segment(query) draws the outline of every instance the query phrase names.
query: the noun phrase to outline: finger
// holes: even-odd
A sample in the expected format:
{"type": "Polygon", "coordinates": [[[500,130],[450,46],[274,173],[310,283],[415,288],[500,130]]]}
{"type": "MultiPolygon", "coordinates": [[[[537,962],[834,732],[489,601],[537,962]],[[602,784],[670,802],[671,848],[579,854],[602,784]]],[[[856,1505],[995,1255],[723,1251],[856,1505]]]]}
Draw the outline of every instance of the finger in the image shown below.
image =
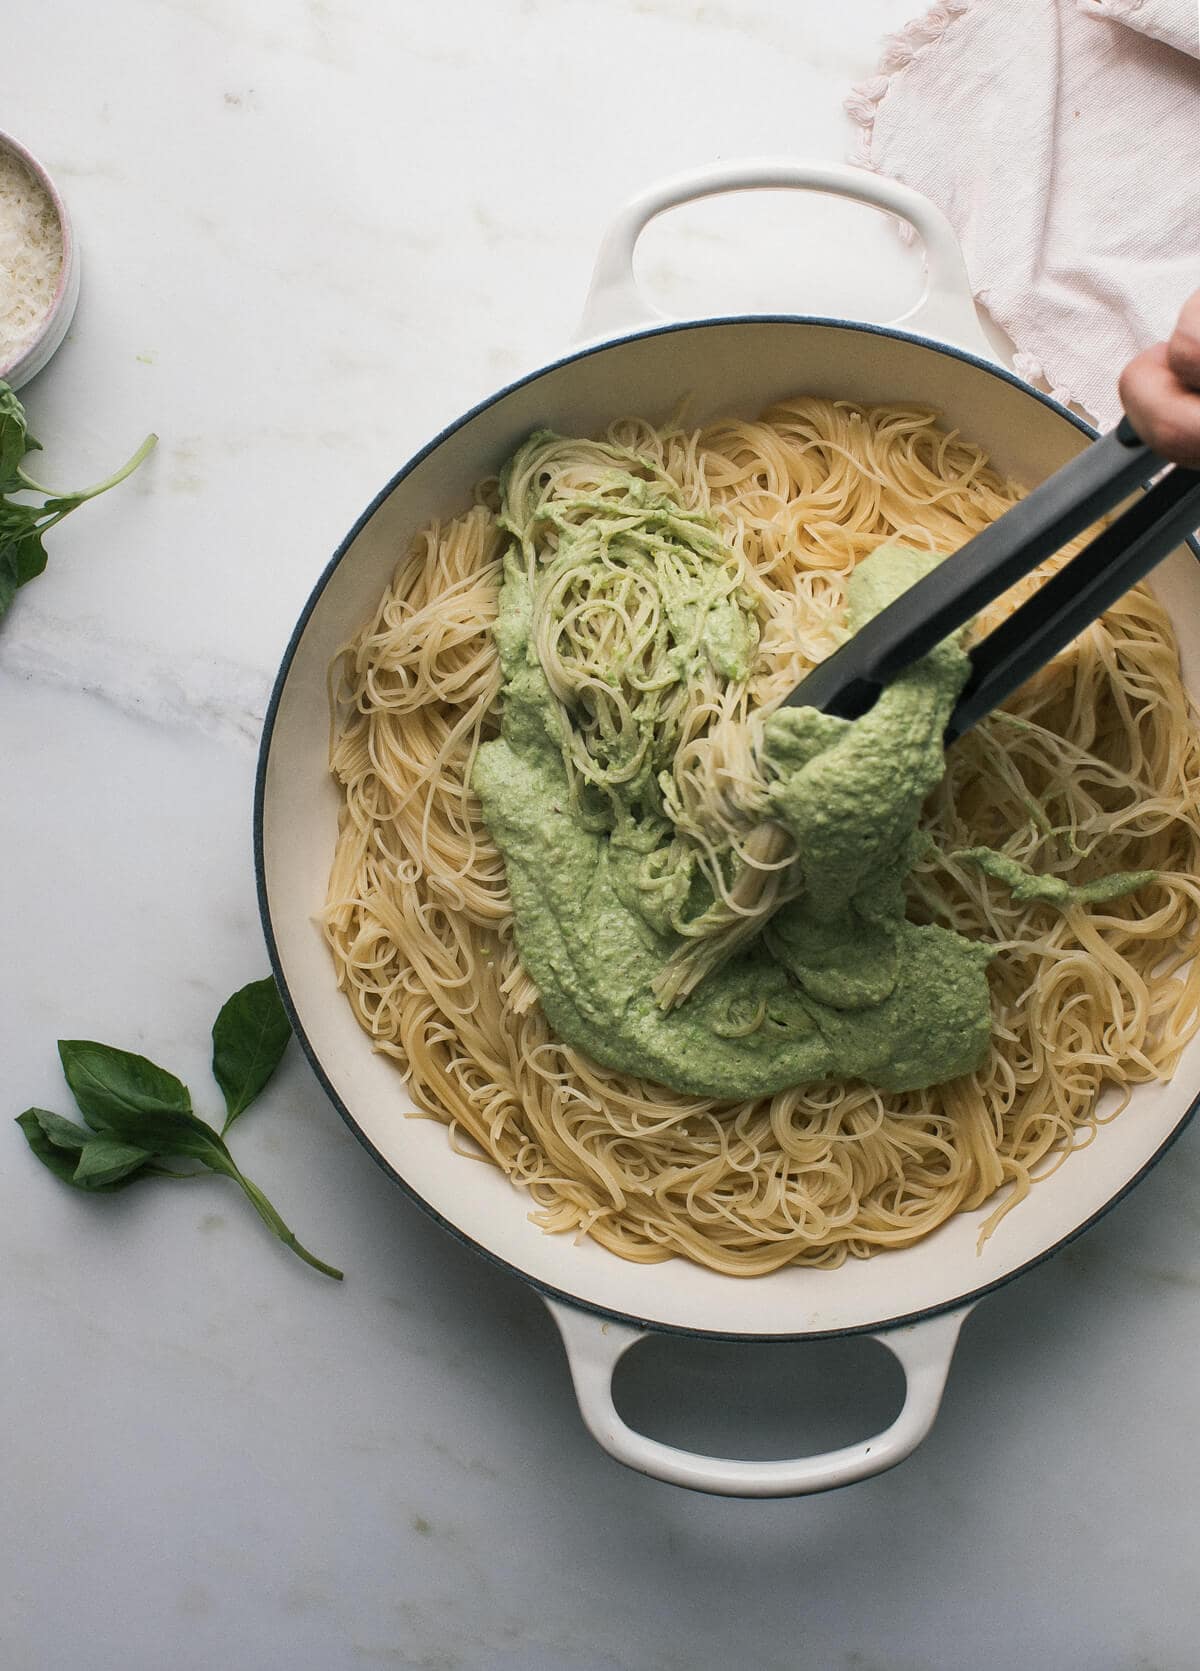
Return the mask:
{"type": "Polygon", "coordinates": [[[1196,292],[1184,305],[1167,347],[1167,364],[1180,382],[1190,388],[1200,390],[1200,292],[1196,292]]]}
{"type": "Polygon", "coordinates": [[[1194,468],[1200,467],[1200,394],[1185,387],[1168,364],[1166,344],[1159,344],[1133,359],[1121,375],[1119,389],[1122,404],[1139,436],[1161,457],[1194,468]]]}

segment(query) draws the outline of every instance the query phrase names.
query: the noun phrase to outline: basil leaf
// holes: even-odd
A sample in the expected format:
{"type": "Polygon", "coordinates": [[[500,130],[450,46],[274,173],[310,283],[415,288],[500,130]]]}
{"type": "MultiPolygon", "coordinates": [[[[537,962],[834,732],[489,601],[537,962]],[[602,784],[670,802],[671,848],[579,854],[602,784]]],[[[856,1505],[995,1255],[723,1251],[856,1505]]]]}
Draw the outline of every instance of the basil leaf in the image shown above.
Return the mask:
{"type": "Polygon", "coordinates": [[[35,1114],[42,1130],[49,1141],[59,1148],[77,1153],[93,1138],[89,1130],[50,1111],[38,1109],[28,1111],[35,1114]]]}
{"type": "Polygon", "coordinates": [[[35,528],[13,542],[18,586],[25,584],[42,573],[47,565],[47,555],[43,545],[40,531],[35,528]]]}
{"type": "Polygon", "coordinates": [[[98,1137],[88,1142],[80,1154],[72,1179],[76,1186],[94,1189],[106,1185],[111,1185],[137,1171],[153,1158],[150,1152],[141,1148],[98,1137]]]}
{"type": "MultiPolygon", "coordinates": [[[[45,1110],[30,1108],[16,1118],[16,1122],[22,1129],[31,1150],[44,1166],[64,1183],[87,1192],[106,1193],[123,1187],[134,1180],[134,1173],[111,1182],[76,1182],[77,1153],[72,1153],[47,1135],[47,1121],[54,1122],[58,1128],[72,1124],[45,1110]]],[[[82,1137],[86,1140],[88,1134],[81,1132],[82,1137]]]]}
{"type": "Polygon", "coordinates": [[[89,1127],[103,1136],[161,1158],[171,1156],[192,1158],[215,1171],[235,1176],[237,1169],[219,1133],[192,1112],[188,1089],[179,1079],[144,1057],[88,1040],[59,1040],[59,1052],[66,1078],[89,1127]]]}
{"type": "Polygon", "coordinates": [[[17,528],[15,532],[0,527],[0,617],[10,608],[17,589],[43,572],[47,559],[40,531],[27,520],[19,523],[14,519],[5,519],[17,528]]]}
{"type": "MultiPolygon", "coordinates": [[[[48,1111],[31,1107],[17,1118],[30,1148],[40,1161],[64,1183],[86,1192],[111,1192],[145,1176],[195,1177],[198,1171],[177,1172],[163,1163],[180,1156],[198,1162],[200,1169],[227,1176],[238,1185],[272,1233],[308,1265],[339,1281],[343,1273],[306,1250],[260,1189],[242,1174],[220,1135],[192,1111],[189,1090],[180,1080],[145,1057],[88,1040],[59,1040],[59,1051],[64,1073],[89,1130],[48,1111]]],[[[266,1084],[285,1049],[289,1030],[278,994],[269,978],[243,988],[224,1005],[213,1028],[214,1070],[225,1096],[229,1124],[266,1084]]]]}
{"type": "Polygon", "coordinates": [[[15,393],[7,384],[0,383],[0,494],[15,491],[22,485],[17,471],[27,451],[39,449],[39,443],[28,434],[26,419],[23,407],[15,393]]]}
{"type": "Polygon", "coordinates": [[[125,1108],[113,1107],[102,1116],[85,1114],[88,1123],[99,1134],[119,1142],[142,1148],[159,1157],[185,1157],[199,1161],[213,1171],[226,1172],[233,1166],[232,1159],[216,1131],[192,1113],[169,1109],[125,1108]]]}
{"type": "Polygon", "coordinates": [[[213,1074],[224,1095],[226,1112],[223,1135],[261,1092],[280,1061],[292,1032],[273,978],[269,977],[242,987],[223,1006],[213,1026],[213,1074]]]}
{"type": "MultiPolygon", "coordinates": [[[[94,1128],[122,1137],[130,1117],[142,1114],[191,1114],[191,1098],[185,1085],[173,1075],[142,1056],[88,1040],[58,1040],[58,1047],[64,1074],[86,1122],[94,1128]]],[[[209,1130],[201,1121],[194,1122],[205,1131],[209,1130]]]]}
{"type": "Polygon", "coordinates": [[[88,1125],[102,1135],[160,1156],[182,1156],[195,1159],[214,1171],[229,1172],[234,1163],[218,1134],[192,1112],[188,1089],[180,1080],[144,1057],[92,1041],[59,1040],[59,1052],[66,1078],[88,1125]]]}

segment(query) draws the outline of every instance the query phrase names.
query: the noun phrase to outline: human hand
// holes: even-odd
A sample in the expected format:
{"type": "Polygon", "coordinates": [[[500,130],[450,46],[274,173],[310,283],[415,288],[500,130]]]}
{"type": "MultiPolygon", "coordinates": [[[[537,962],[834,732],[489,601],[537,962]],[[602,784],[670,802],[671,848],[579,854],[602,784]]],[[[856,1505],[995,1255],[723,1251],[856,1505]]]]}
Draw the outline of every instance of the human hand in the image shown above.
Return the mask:
{"type": "Polygon", "coordinates": [[[1154,345],[1129,363],[1120,377],[1119,392],[1123,408],[1141,439],[1162,457],[1180,465],[1200,468],[1200,290],[1185,302],[1169,342],[1154,345]]]}

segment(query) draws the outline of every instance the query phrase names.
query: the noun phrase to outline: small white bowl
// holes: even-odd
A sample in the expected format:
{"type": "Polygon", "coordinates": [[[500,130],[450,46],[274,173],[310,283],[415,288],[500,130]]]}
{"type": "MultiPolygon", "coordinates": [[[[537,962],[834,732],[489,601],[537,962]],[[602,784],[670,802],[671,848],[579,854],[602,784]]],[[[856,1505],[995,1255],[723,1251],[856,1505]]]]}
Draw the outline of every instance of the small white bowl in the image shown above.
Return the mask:
{"type": "Polygon", "coordinates": [[[0,359],[0,379],[17,389],[29,381],[44,368],[64,338],[74,316],[79,292],[79,264],[78,247],[66,206],[50,175],[32,154],[12,136],[0,130],[0,146],[12,153],[29,171],[47,194],[53,206],[62,231],[63,256],[53,299],[35,335],[21,347],[13,358],[7,361],[0,359]]]}

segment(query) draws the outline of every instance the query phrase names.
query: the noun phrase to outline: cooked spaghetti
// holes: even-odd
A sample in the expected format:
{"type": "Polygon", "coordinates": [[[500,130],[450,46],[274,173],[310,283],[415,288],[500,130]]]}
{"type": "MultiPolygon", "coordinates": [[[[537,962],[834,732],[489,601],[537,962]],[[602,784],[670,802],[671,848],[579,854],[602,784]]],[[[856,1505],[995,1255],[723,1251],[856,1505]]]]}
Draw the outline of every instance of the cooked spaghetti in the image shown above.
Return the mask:
{"type": "MultiPolygon", "coordinates": [[[[1193,961],[1200,918],[1200,759],[1167,615],[1146,589],[1137,588],[952,751],[921,822],[931,841],[910,882],[910,917],[991,944],[992,1044],[979,1071],[920,1091],[887,1094],[863,1082],[805,1084],[737,1102],[683,1093],[599,1064],[554,1036],[517,952],[508,879],[470,784],[479,748],[499,734],[502,674],[494,637],[508,528],[501,527],[494,482],[466,514],[423,532],[402,562],[375,615],[335,663],[333,768],[346,795],[325,920],[341,986],[377,1047],[398,1059],[420,1111],[448,1123],[456,1149],[492,1160],[528,1193],[544,1229],[586,1233],[621,1256],[646,1262],[681,1254],[722,1272],[755,1276],[792,1261],[829,1266],[915,1240],[955,1213],[1000,1197],[989,1226],[1146,1080],[1168,1078],[1200,1019],[1200,974],[1193,961]],[[1156,872],[1134,895],[1090,900],[1078,889],[1116,871],[1156,872]],[[1035,873],[1043,898],[1005,885],[1006,866],[1035,873]],[[1002,857],[981,867],[979,848],[1002,857]]],[[[622,422],[606,442],[648,482],[669,483],[689,526],[713,525],[729,562],[699,573],[716,601],[741,596],[748,619],[745,677],[682,693],[653,678],[669,759],[620,752],[622,696],[571,749],[580,793],[603,795],[607,779],[657,781],[658,808],[710,884],[711,910],[675,925],[683,940],[662,1004],[689,1004],[717,958],[788,896],[792,854],[762,809],[752,742],[764,716],[837,641],[850,573],[885,542],[947,553],[1001,513],[1016,497],[978,450],[919,411],[801,398],[776,406],[757,423],[730,421],[698,431],[622,422]]],[[[588,632],[557,633],[563,699],[590,681],[588,632]]],[[[597,620],[595,597],[563,593],[554,620],[597,620]]],[[[637,590],[624,586],[615,614],[641,633],[637,590]]]]}

